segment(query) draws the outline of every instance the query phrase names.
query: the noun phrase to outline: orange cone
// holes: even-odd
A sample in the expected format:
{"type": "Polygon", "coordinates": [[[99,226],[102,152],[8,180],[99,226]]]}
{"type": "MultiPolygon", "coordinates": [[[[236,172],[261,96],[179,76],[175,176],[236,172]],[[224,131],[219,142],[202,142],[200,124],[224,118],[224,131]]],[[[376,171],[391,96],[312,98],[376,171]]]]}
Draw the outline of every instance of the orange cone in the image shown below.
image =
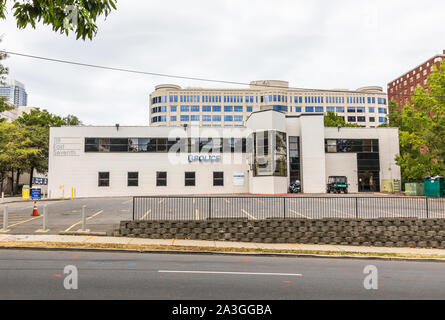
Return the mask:
{"type": "Polygon", "coordinates": [[[36,202],[35,200],[34,205],[33,211],[31,216],[39,216],[38,210],[37,207],[36,202]]]}

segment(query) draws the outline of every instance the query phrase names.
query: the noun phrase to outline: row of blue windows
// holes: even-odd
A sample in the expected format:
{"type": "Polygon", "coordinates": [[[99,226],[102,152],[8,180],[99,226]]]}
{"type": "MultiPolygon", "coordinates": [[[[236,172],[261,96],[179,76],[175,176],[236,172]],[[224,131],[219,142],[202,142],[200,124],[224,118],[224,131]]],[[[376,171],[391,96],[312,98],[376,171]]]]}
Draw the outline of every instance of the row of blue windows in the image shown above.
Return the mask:
{"type": "Polygon", "coordinates": [[[162,106],[158,107],[153,107],[152,109],[152,113],[166,112],[167,111],[167,107],[165,106],[162,106]]]}
{"type": "MultiPolygon", "coordinates": [[[[347,107],[347,112],[352,113],[364,113],[366,112],[366,108],[364,107],[347,107]]],[[[326,107],[326,112],[330,112],[343,113],[345,112],[345,107],[326,107]]],[[[304,108],[305,112],[324,112],[324,107],[315,107],[309,106],[304,108]]],[[[302,107],[293,107],[295,108],[290,107],[290,112],[294,111],[293,110],[298,113],[298,112],[302,112],[302,107]]],[[[387,108],[378,108],[379,113],[383,114],[387,114],[388,113],[387,108]]],[[[373,107],[369,107],[368,110],[369,113],[373,113],[375,112],[375,108],[373,107]]]]}
{"type": "MultiPolygon", "coordinates": [[[[204,96],[194,95],[180,96],[174,95],[176,96],[169,96],[170,103],[182,102],[185,103],[206,103],[222,103],[222,96],[216,96],[202,95],[204,96]]],[[[345,97],[329,96],[325,97],[321,96],[306,96],[304,99],[305,103],[326,103],[331,103],[336,104],[341,103],[345,103],[345,97]]],[[[252,96],[224,96],[223,103],[258,103],[258,97],[252,96]]],[[[261,97],[262,102],[284,102],[288,103],[288,97],[285,95],[269,95],[267,96],[261,97]]],[[[365,103],[365,97],[346,97],[346,103],[365,103]]],[[[159,103],[167,103],[167,96],[161,96],[152,98],[152,104],[159,103]]],[[[303,97],[299,96],[294,96],[294,103],[303,103],[303,97]]],[[[368,104],[375,104],[376,102],[376,97],[367,97],[368,104]]],[[[387,101],[386,98],[378,98],[377,103],[386,105],[387,101]]]]}
{"type": "MultiPolygon", "coordinates": [[[[180,121],[184,122],[193,121],[191,122],[200,121],[200,116],[198,115],[181,115],[180,117],[180,121]]],[[[203,115],[202,117],[202,121],[205,122],[211,122],[209,121],[220,122],[222,119],[222,117],[218,115],[211,116],[209,115],[203,115]]],[[[225,116],[224,117],[224,121],[227,122],[242,122],[244,117],[240,116],[235,116],[227,115],[225,116]]],[[[173,122],[177,121],[177,116],[171,116],[169,120],[173,122]]],[[[154,117],[152,122],[161,122],[157,120],[155,121],[154,119],[159,117],[154,117]]]]}
{"type": "Polygon", "coordinates": [[[156,116],[158,117],[153,117],[152,120],[153,123],[162,122],[166,122],[166,118],[167,120],[166,116],[156,116]]]}
{"type": "MultiPolygon", "coordinates": [[[[180,111],[183,112],[199,112],[200,110],[200,106],[180,106],[180,111]]],[[[221,112],[221,106],[202,106],[202,108],[201,108],[203,112],[221,112]]],[[[224,106],[224,112],[243,112],[243,106],[224,106]]],[[[171,112],[176,112],[177,110],[177,106],[173,106],[169,108],[171,112]]],[[[252,112],[253,111],[253,107],[246,107],[246,111],[248,112],[252,112]]],[[[166,112],[166,109],[161,109],[164,111],[155,111],[158,112],[166,112]]],[[[165,107],[158,107],[155,109],[160,108],[167,108],[165,107]]]]}

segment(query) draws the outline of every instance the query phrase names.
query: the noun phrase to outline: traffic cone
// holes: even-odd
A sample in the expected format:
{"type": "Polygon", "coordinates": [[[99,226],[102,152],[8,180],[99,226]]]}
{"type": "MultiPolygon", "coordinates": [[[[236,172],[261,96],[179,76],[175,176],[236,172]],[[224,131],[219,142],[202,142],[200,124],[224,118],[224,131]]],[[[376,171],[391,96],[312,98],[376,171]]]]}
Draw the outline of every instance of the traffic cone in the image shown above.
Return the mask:
{"type": "Polygon", "coordinates": [[[37,207],[36,202],[35,200],[34,205],[33,211],[31,216],[39,216],[38,210],[37,207]]]}

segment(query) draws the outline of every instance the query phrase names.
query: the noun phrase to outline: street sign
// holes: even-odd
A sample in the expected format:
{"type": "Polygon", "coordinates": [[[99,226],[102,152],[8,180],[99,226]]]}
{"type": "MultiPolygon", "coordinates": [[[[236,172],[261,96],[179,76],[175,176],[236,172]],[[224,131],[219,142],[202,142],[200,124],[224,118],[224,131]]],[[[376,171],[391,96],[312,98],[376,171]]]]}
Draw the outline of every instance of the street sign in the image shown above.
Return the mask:
{"type": "Polygon", "coordinates": [[[39,188],[35,188],[31,189],[31,199],[34,200],[40,200],[41,198],[41,189],[39,188]]]}

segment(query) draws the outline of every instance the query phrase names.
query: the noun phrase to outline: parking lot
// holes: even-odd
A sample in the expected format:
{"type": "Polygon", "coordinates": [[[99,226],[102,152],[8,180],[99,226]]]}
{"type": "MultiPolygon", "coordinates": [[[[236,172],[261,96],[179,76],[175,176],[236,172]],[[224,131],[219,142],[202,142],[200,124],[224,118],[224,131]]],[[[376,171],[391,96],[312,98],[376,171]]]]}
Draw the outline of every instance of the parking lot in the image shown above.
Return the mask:
{"type": "MultiPolygon", "coordinates": [[[[239,218],[256,219],[279,218],[305,218],[309,219],[326,218],[367,218],[390,217],[445,218],[445,199],[435,199],[429,198],[427,204],[425,198],[394,197],[371,194],[350,194],[346,195],[289,195],[285,197],[251,196],[226,196],[204,197],[197,196],[185,197],[151,197],[135,199],[135,219],[150,220],[197,220],[213,218],[239,218]],[[428,216],[426,209],[428,205],[428,216]]],[[[86,228],[92,232],[105,232],[110,234],[121,220],[133,220],[133,197],[121,197],[119,198],[89,198],[69,200],[60,200],[38,201],[37,205],[40,216],[36,217],[31,216],[34,202],[20,202],[0,204],[0,225],[3,229],[3,207],[8,206],[8,231],[2,234],[42,234],[43,214],[43,206],[47,205],[48,215],[47,225],[49,230],[43,234],[57,234],[65,232],[77,232],[82,228],[81,215],[82,206],[86,205],[86,228]]]]}
{"type": "Polygon", "coordinates": [[[0,204],[0,214],[2,218],[0,221],[1,228],[3,228],[3,207],[8,206],[8,234],[42,234],[37,230],[42,229],[43,219],[43,206],[46,205],[48,212],[48,219],[47,224],[49,231],[43,234],[58,234],[62,232],[77,231],[82,228],[81,219],[81,215],[82,205],[86,206],[86,213],[87,221],[86,228],[93,232],[104,232],[111,233],[116,225],[122,220],[132,219],[132,198],[127,197],[121,198],[90,198],[69,200],[41,201],[37,201],[37,205],[40,216],[36,217],[31,216],[34,204],[33,202],[20,202],[0,204]]]}

